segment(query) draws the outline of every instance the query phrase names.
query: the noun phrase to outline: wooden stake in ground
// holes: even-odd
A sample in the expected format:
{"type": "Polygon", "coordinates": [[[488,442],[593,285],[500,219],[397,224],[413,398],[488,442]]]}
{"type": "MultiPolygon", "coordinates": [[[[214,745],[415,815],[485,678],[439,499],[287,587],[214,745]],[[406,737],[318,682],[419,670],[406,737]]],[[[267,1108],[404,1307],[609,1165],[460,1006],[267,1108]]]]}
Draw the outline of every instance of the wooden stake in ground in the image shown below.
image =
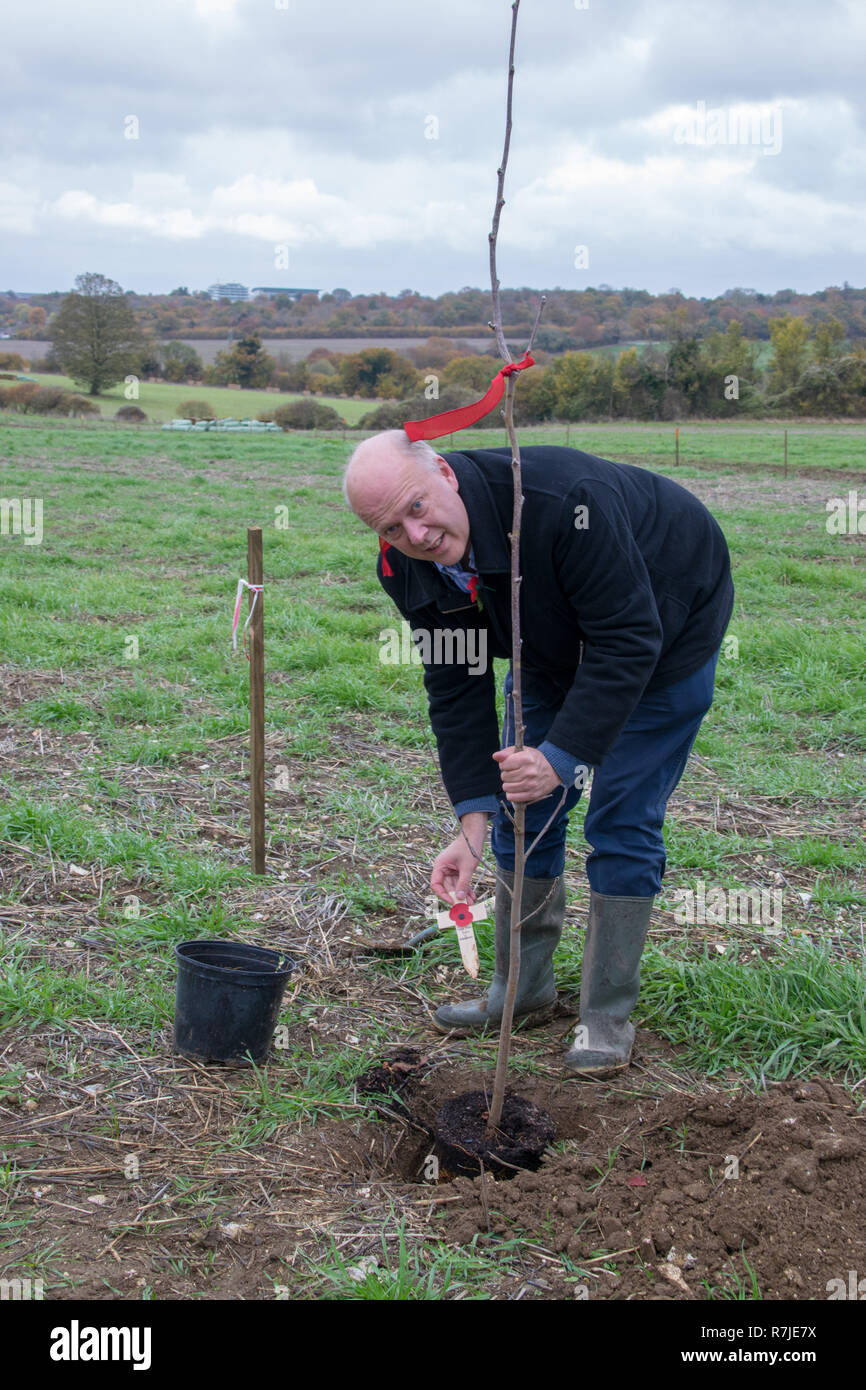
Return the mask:
{"type": "Polygon", "coordinates": [[[249,603],[253,611],[249,626],[250,704],[250,808],[251,830],[251,862],[254,873],[265,874],[265,760],[264,737],[264,658],[263,635],[263,541],[261,527],[250,527],[248,531],[248,583],[259,587],[249,590],[249,603]]]}

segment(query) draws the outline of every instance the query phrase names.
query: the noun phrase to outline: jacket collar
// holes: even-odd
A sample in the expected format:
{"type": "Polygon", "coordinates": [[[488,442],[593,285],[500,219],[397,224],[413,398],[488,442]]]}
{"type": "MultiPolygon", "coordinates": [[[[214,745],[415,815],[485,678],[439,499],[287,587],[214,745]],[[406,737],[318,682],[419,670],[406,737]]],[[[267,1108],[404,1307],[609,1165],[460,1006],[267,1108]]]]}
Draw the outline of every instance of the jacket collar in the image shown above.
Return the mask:
{"type": "MultiPolygon", "coordinates": [[[[453,470],[458,480],[458,490],[469,517],[471,542],[479,575],[511,572],[510,542],[503,529],[493,496],[484,474],[471,457],[461,453],[442,454],[453,470]]],[[[445,599],[449,601],[454,595],[454,590],[432,561],[420,561],[396,551],[405,580],[405,607],[412,609],[445,599]]],[[[507,469],[510,478],[510,453],[508,458],[503,457],[503,468],[507,469]]],[[[389,558],[393,558],[393,547],[389,558]]]]}

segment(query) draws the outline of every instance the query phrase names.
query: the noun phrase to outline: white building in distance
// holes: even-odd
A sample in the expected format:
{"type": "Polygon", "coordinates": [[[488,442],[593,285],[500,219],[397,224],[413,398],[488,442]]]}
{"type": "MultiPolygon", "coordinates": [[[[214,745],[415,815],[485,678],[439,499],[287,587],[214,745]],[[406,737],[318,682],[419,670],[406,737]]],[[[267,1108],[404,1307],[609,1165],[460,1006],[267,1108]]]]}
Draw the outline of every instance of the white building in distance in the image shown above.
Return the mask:
{"type": "Polygon", "coordinates": [[[273,298],[283,295],[294,301],[298,301],[303,296],[309,294],[319,295],[319,289],[288,287],[253,287],[250,292],[250,298],[259,296],[273,298]]]}
{"type": "Polygon", "coordinates": [[[213,300],[248,301],[250,297],[250,293],[247,287],[235,282],[215,283],[208,287],[207,292],[213,300]]]}

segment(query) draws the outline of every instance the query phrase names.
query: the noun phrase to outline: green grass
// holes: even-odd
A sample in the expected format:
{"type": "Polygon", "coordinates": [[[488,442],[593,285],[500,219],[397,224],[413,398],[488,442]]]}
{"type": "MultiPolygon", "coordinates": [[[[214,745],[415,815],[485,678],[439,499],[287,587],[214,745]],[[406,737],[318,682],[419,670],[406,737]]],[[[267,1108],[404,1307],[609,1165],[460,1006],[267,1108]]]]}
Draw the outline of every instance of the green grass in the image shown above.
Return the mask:
{"type": "MultiPolygon", "coordinates": [[[[679,477],[695,476],[691,470],[713,469],[721,477],[763,467],[784,469],[784,434],[788,434],[788,467],[792,473],[799,469],[849,470],[866,474],[866,422],[841,425],[796,421],[758,421],[734,417],[729,421],[672,421],[664,423],[581,423],[520,429],[521,442],[567,445],[601,457],[642,465],[679,477]],[[675,462],[675,430],[679,426],[679,472],[675,462]]],[[[503,447],[508,443],[503,430],[467,430],[442,442],[442,447],[468,448],[503,447]]]]}
{"type": "Polygon", "coordinates": [[[651,944],[643,954],[641,1012],[649,1028],[681,1046],[681,1060],[710,1076],[736,1071],[756,1082],[805,1075],[812,1071],[846,1071],[853,1082],[866,1071],[866,1001],[863,984],[866,956],[851,960],[841,957],[828,945],[804,939],[791,944],[780,943],[771,966],[740,959],[736,944],[724,955],[684,956],[668,946],[663,952],[651,944]]]}
{"type": "MultiPolygon", "coordinates": [[[[258,413],[300,399],[312,399],[299,394],[270,392],[265,390],[245,390],[207,385],[201,382],[193,385],[145,381],[138,383],[138,396],[131,399],[126,396],[126,386],[121,383],[91,398],[99,408],[104,419],[111,419],[120,407],[134,403],[145,411],[150,421],[164,423],[178,416],[180,403],[188,400],[205,401],[212,405],[218,417],[255,418],[258,413]]],[[[377,407],[378,401],[357,401],[352,398],[316,396],[315,400],[336,410],[338,416],[352,426],[366,413],[377,407]]],[[[34,377],[42,385],[56,385],[71,390],[79,390],[69,378],[61,374],[40,373],[34,377]]]]}
{"type": "MultiPolygon", "coordinates": [[[[322,865],[316,887],[348,906],[350,922],[397,909],[406,836],[417,820],[419,778],[435,788],[437,773],[420,671],[378,662],[379,632],[399,621],[375,578],[376,539],[344,507],[338,482],[352,442],[338,436],[202,437],[7,417],[3,494],[44,498],[44,539],[37,547],[10,536],[0,542],[0,649],[8,669],[54,673],[4,714],[4,724],[25,754],[27,778],[16,780],[14,759],[0,769],[0,838],[37,851],[37,863],[97,864],[147,882],[158,905],[131,922],[103,903],[117,951],[88,976],[62,958],[9,947],[0,1016],[19,1025],[86,1015],[153,1031],[170,1017],[172,943],[193,928],[217,935],[250,929],[249,919],[221,906],[221,897],[253,886],[256,878],[230,855],[203,845],[196,826],[201,814],[226,815],[243,831],[247,807],[226,805],[216,741],[245,733],[248,715],[248,667],[229,642],[236,579],[246,571],[246,527],[264,528],[267,726],[285,758],[296,760],[308,805],[284,813],[275,794],[269,805],[274,846],[290,845],[301,868],[328,857],[319,844],[337,827],[354,837],[357,867],[322,865]],[[37,728],[73,752],[92,739],[66,800],[62,776],[38,759],[37,728]],[[191,788],[200,799],[194,813],[171,800],[191,788]],[[345,752],[347,730],[364,738],[363,751],[345,752]],[[135,990],[122,964],[142,967],[135,990]],[[170,839],[159,834],[163,814],[172,825],[170,839]]],[[[863,756],[866,749],[862,547],[857,537],[830,536],[820,502],[771,508],[744,506],[717,512],[732,549],[737,599],[730,630],[739,648],[719,665],[715,704],[701,732],[682,791],[687,795],[714,795],[731,804],[769,797],[803,821],[801,834],[713,829],[672,812],[666,829],[669,860],[666,894],[699,878],[733,890],[777,870],[813,896],[803,927],[851,943],[866,904],[862,874],[863,756]]],[[[785,938],[785,956],[771,966],[735,957],[704,962],[649,948],[642,1001],[647,1020],[703,1066],[786,1076],[814,1064],[843,1071],[863,1064],[863,1019],[856,1007],[857,964],[785,938]]],[[[295,1099],[280,1084],[251,1094],[243,1141],[327,1111],[351,1114],[345,1078],[322,1063],[307,1072],[299,1055],[282,1067],[297,1082],[295,1099]]],[[[777,461],[780,430],[711,425],[682,430],[683,446],[729,481],[741,460],[777,461]]],[[[833,468],[827,495],[843,488],[866,428],[803,426],[789,432],[791,462],[833,468]]],[[[570,442],[613,457],[639,459],[673,476],[670,427],[580,428],[571,427],[570,442]]],[[[435,967],[456,964],[454,941],[442,939],[410,960],[372,965],[436,999],[435,967]]],[[[569,868],[581,866],[583,804],[569,828],[569,868]]],[[[564,986],[579,981],[575,941],[559,952],[564,986]]],[[[494,432],[459,437],[462,446],[502,444],[494,432]]],[[[493,964],[488,932],[481,939],[482,970],[493,964]]]]}
{"type": "Polygon", "coordinates": [[[723,1285],[711,1285],[706,1279],[701,1282],[706,1291],[707,1301],[763,1301],[756,1275],[742,1249],[740,1256],[745,1269],[745,1277],[737,1270],[732,1259],[728,1262],[731,1268],[722,1270],[723,1285]]]}
{"type": "MultiPolygon", "coordinates": [[[[724,475],[742,468],[783,467],[785,432],[788,436],[787,461],[789,471],[821,469],[866,472],[866,422],[839,424],[797,420],[759,421],[737,415],[735,402],[730,420],[608,424],[604,422],[556,424],[520,428],[522,442],[567,445],[601,456],[666,470],[675,466],[675,428],[679,426],[679,477],[690,477],[690,470],[712,468],[724,475]]],[[[129,402],[122,383],[93,398],[105,422],[111,421],[118,407],[132,403],[139,405],[152,423],[162,424],[177,416],[180,403],[190,399],[209,401],[219,417],[255,418],[258,413],[298,399],[314,399],[335,410],[350,430],[356,429],[362,417],[382,403],[377,400],[356,400],[344,397],[305,397],[297,394],[144,381],[139,384],[139,399],[129,402]]],[[[436,442],[441,449],[506,447],[509,443],[503,429],[466,430],[436,442]]],[[[60,374],[39,373],[40,384],[76,389],[70,379],[60,374]]],[[[126,438],[149,431],[147,426],[115,426],[126,438]]],[[[0,413],[0,420],[19,423],[24,417],[0,413]]],[[[244,443],[243,460],[249,459],[252,440],[244,443]]],[[[228,447],[233,448],[237,436],[229,436],[228,447]]],[[[68,431],[68,422],[55,422],[68,431]]],[[[621,346],[610,350],[618,355],[621,346]]],[[[206,440],[217,442],[211,433],[206,440]]]]}
{"type": "Polygon", "coordinates": [[[458,1251],[438,1243],[408,1247],[403,1223],[398,1223],[395,1230],[396,1249],[390,1249],[385,1234],[381,1239],[381,1252],[355,1260],[344,1256],[332,1238],[326,1256],[316,1261],[306,1260],[304,1273],[291,1272],[291,1294],[296,1297],[323,1298],[333,1301],[433,1301],[469,1298],[473,1300],[489,1298],[488,1286],[508,1271],[508,1250],[500,1248],[495,1261],[472,1251],[458,1251]]]}

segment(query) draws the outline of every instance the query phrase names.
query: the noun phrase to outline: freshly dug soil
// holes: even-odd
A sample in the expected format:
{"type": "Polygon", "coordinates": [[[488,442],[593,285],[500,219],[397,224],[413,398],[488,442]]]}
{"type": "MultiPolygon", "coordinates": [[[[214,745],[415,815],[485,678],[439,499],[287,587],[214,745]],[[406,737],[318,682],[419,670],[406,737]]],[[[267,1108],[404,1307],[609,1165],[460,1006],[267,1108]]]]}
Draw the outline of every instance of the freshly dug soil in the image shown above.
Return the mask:
{"type": "Polygon", "coordinates": [[[552,1117],[531,1101],[511,1093],[506,1093],[499,1127],[493,1136],[488,1131],[489,1096],[483,1090],[461,1094],[448,1100],[440,1110],[435,1129],[435,1151],[447,1173],[479,1175],[483,1167],[497,1176],[512,1178],[520,1171],[537,1169],[545,1151],[556,1135],[552,1117]]]}
{"type": "Polygon", "coordinates": [[[599,1088],[572,1087],[574,1119],[581,1134],[563,1153],[548,1155],[537,1172],[520,1173],[509,1183],[459,1177],[436,1188],[430,1217],[446,1240],[459,1244],[525,1236],[539,1240],[562,1263],[545,1274],[546,1297],[573,1298],[578,1287],[591,1299],[692,1299],[753,1297],[753,1280],[762,1299],[825,1300],[850,1284],[849,1271],[866,1272],[866,1121],[843,1088],[825,1080],[773,1083],[764,1094],[636,1096],[624,1093],[602,1096],[599,1088]]]}
{"type": "Polygon", "coordinates": [[[376,1113],[385,1119],[388,1110],[407,1118],[411,1115],[406,1101],[416,1089],[417,1083],[429,1069],[429,1063],[419,1050],[414,1048],[402,1048],[395,1050],[391,1056],[378,1062],[357,1078],[356,1087],[359,1096],[379,1096],[388,1097],[388,1106],[377,1108],[376,1113]]]}

